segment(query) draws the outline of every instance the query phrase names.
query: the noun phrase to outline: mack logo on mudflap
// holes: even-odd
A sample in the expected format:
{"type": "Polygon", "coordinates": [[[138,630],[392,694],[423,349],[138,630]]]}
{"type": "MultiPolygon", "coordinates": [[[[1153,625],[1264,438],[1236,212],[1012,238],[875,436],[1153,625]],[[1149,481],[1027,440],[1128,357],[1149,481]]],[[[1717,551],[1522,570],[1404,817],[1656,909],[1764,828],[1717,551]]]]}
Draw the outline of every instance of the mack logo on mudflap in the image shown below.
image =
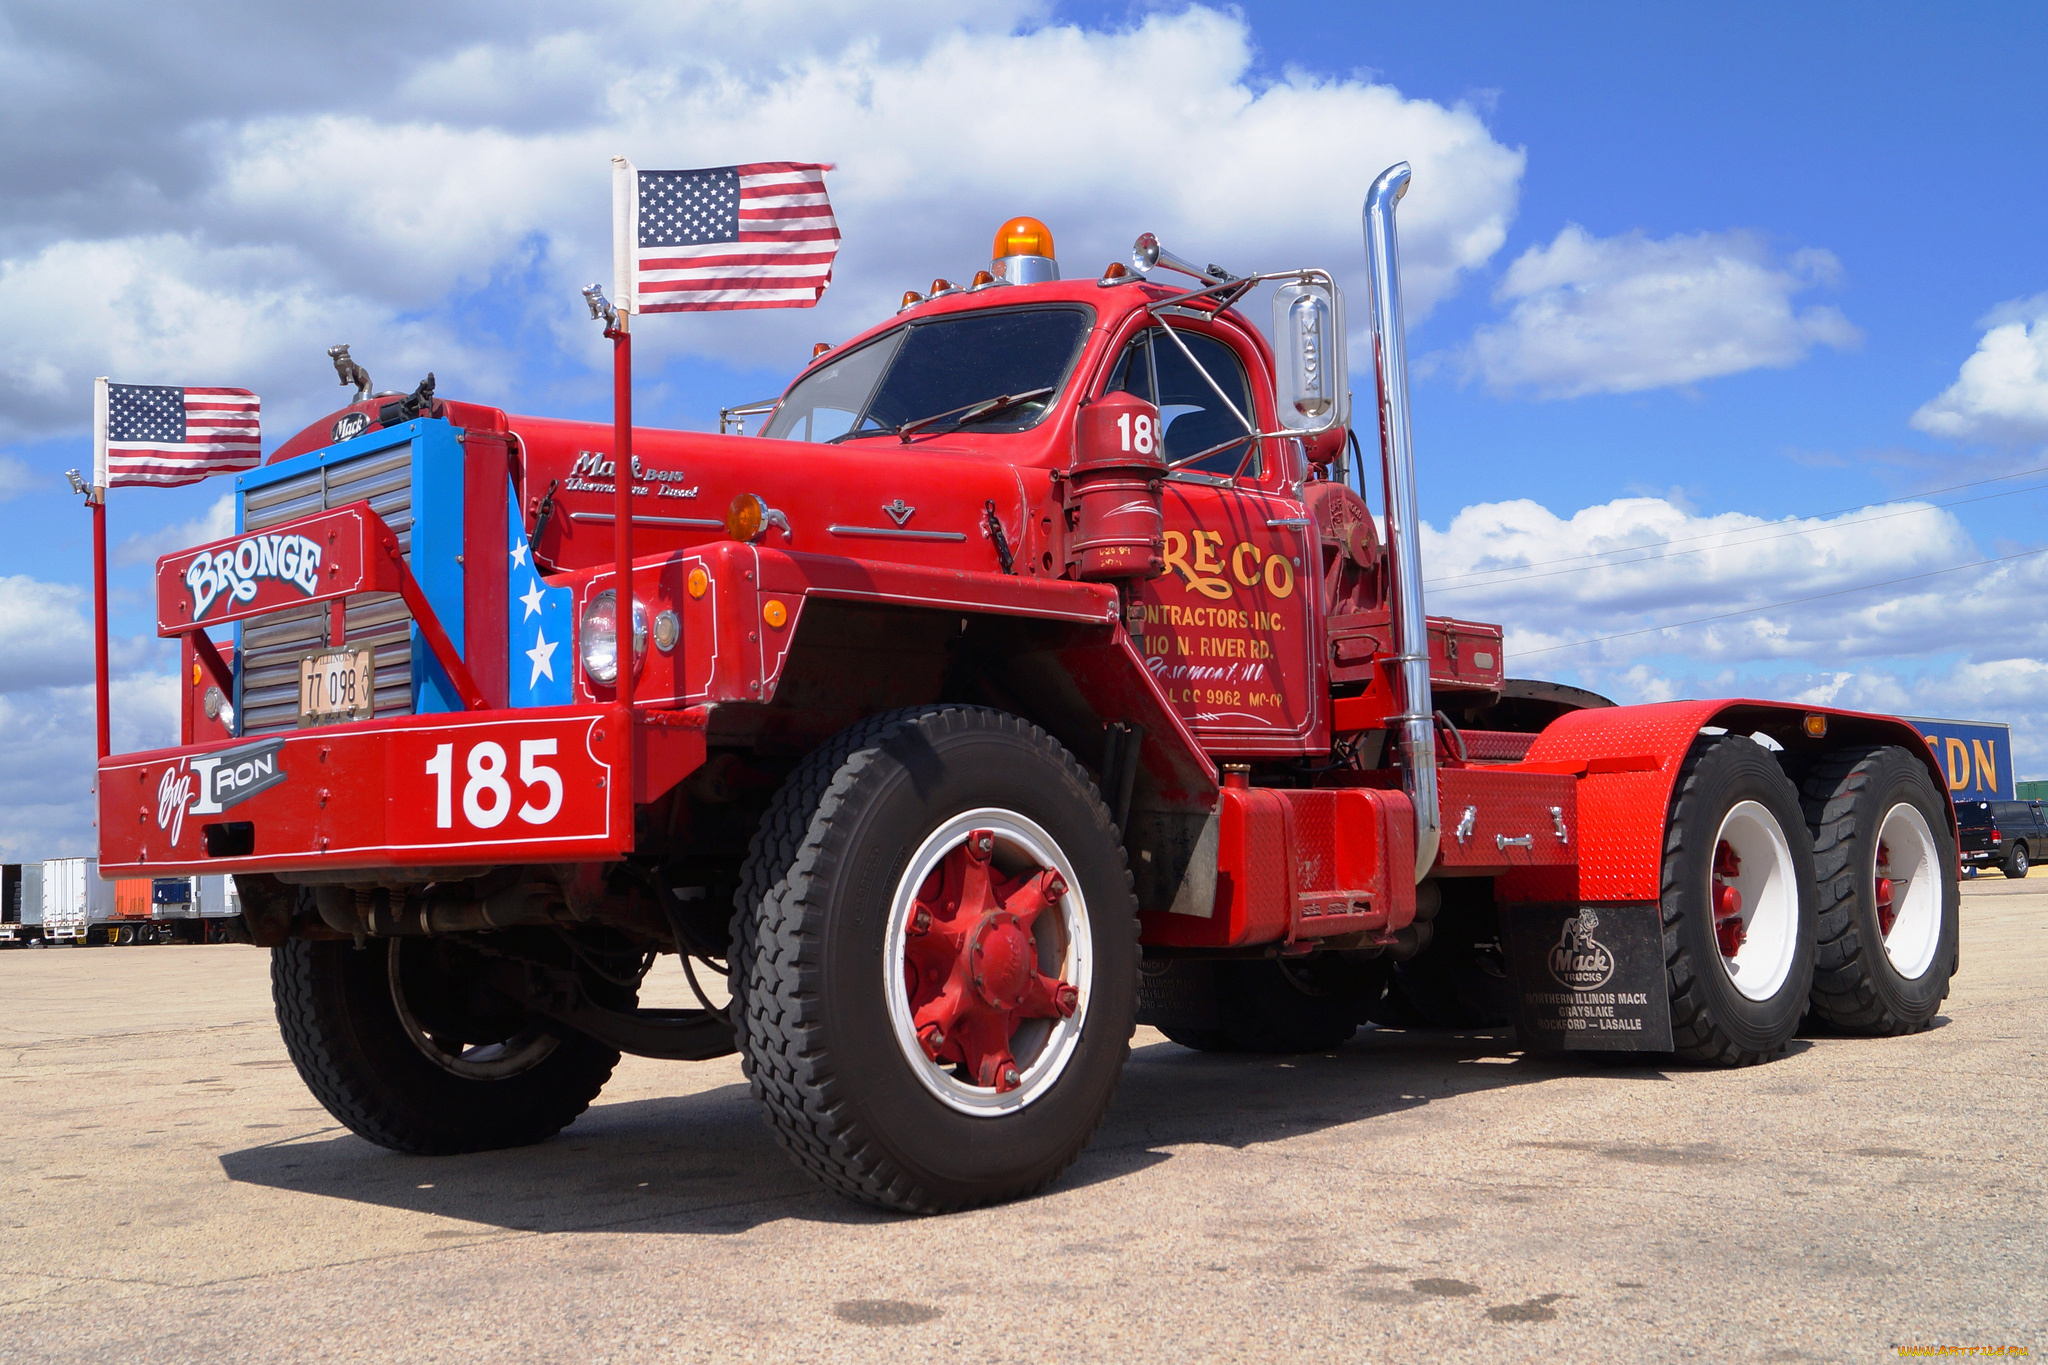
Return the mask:
{"type": "Polygon", "coordinates": [[[173,846],[181,840],[184,815],[214,815],[286,780],[288,775],[278,761],[286,741],[278,737],[206,755],[188,758],[182,770],[175,766],[166,770],[159,784],[157,820],[160,829],[168,832],[173,846]]]}
{"type": "Polygon", "coordinates": [[[1596,912],[1588,906],[1565,921],[1559,943],[1549,952],[1547,963],[1550,973],[1559,983],[1575,991],[1594,991],[1606,984],[1614,976],[1615,960],[1612,953],[1592,936],[1600,921],[1596,912]]]}
{"type": "Polygon", "coordinates": [[[256,597],[260,579],[271,579],[290,584],[310,597],[317,591],[323,549],[317,542],[296,534],[262,534],[250,536],[223,550],[197,556],[186,569],[183,580],[193,598],[193,620],[203,617],[216,600],[228,598],[248,603],[256,597]]]}

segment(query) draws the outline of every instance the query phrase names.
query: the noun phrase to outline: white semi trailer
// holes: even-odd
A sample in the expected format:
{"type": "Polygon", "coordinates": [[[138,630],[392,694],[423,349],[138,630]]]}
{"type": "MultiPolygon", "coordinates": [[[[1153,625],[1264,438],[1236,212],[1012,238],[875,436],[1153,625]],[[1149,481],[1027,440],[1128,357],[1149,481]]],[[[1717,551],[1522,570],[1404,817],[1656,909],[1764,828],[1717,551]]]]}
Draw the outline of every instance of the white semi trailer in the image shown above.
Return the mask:
{"type": "Polygon", "coordinates": [[[98,878],[98,858],[64,858],[45,861],[42,865],[42,940],[47,943],[67,942],[83,944],[93,923],[105,924],[115,917],[114,886],[98,878]]]}

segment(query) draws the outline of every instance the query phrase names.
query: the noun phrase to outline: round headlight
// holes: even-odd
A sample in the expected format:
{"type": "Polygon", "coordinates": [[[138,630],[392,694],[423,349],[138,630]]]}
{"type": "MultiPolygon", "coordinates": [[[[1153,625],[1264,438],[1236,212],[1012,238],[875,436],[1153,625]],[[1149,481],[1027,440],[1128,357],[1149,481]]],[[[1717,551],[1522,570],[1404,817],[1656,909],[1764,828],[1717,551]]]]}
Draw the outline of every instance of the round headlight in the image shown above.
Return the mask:
{"type": "MultiPolygon", "coordinates": [[[[616,593],[610,589],[592,597],[584,609],[579,630],[579,650],[584,671],[595,682],[607,685],[616,683],[618,668],[617,615],[616,593]]],[[[636,678],[644,670],[648,632],[648,617],[645,605],[635,598],[632,608],[633,626],[634,674],[636,678]]]]}

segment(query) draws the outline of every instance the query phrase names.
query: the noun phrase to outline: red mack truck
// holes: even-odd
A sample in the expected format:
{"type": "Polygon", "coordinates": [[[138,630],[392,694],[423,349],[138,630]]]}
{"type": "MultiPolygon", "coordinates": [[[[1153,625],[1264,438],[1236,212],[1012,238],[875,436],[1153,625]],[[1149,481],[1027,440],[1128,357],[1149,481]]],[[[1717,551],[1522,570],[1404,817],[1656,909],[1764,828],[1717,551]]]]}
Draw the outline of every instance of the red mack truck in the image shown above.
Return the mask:
{"type": "Polygon", "coordinates": [[[1064,280],[1044,225],[1013,219],[973,282],[906,294],[895,316],[814,356],[750,436],[631,427],[550,419],[371,385],[342,353],[358,397],[237,478],[237,535],[159,561],[159,632],[183,640],[181,744],[100,762],[101,876],[234,875],[245,939],[268,948],[282,1037],[305,1082],[342,1124],[394,1151],[450,1153],[541,1142],[589,1106],[623,1053],[692,1061],[738,1052],[775,1137],[819,1181],[858,1200],[909,1211],[948,1211],[1037,1192],[1073,1162],[1106,1112],[1138,1022],[1196,1050],[1308,1051],[1338,1046],[1364,1021],[1514,1024],[1525,1049],[1632,1049],[1732,1067],[1774,1058],[1809,1014],[1842,1031],[1894,1035],[1930,1026],[1958,963],[1957,835],[1946,787],[1915,730],[1895,718],[1740,698],[1619,707],[1580,689],[1506,677],[1501,626],[1424,614],[1395,228],[1406,164],[1377,180],[1364,205],[1375,401],[1352,423],[1343,294],[1322,268],[1235,275],[1139,240],[1130,265],[1064,280]],[[730,1002],[643,1009],[638,987],[662,953],[725,975],[730,1002]],[[1236,307],[1259,285],[1274,287],[1270,337],[1236,307]]]}

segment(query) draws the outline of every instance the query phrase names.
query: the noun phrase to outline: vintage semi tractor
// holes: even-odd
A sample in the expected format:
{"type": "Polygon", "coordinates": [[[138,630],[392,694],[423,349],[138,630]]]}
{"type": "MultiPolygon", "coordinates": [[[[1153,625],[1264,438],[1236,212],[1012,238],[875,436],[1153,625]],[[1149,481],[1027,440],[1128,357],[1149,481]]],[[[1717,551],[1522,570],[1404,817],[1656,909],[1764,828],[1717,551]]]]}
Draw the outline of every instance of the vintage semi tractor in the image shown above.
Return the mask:
{"type": "Polygon", "coordinates": [[[1130,263],[1066,279],[1043,224],[1013,219],[972,281],[908,293],[893,317],[814,356],[751,435],[635,428],[623,463],[612,427],[369,387],[236,480],[237,535],[159,562],[159,631],[184,640],[185,729],[177,748],[108,757],[99,768],[103,876],[234,875],[245,937],[268,948],[282,1036],[306,1083],[341,1123],[392,1150],[447,1153],[539,1142],[586,1109],[624,1052],[691,1061],[738,1052],[775,1136],[816,1179],[860,1201],[943,1212],[1040,1190],[1075,1159],[1106,1111],[1138,1021],[1199,1050],[1332,1048],[1367,1019],[1513,1020],[1525,1048],[1626,1048],[1733,1066],[1779,1055],[1807,1016],[1871,1035],[1927,1028],[1957,967],[1957,842],[1952,804],[1918,734],[1896,718],[1738,698],[1620,707],[1574,688],[1507,678],[1500,626],[1424,615],[1395,224],[1406,165],[1377,180],[1364,204],[1373,393],[1352,422],[1343,295],[1322,268],[1235,275],[1139,240],[1130,263]],[[692,1009],[641,1008],[638,988],[661,953],[726,977],[692,1009]],[[1237,306],[1262,286],[1273,296],[1270,336],[1237,306]]]}

